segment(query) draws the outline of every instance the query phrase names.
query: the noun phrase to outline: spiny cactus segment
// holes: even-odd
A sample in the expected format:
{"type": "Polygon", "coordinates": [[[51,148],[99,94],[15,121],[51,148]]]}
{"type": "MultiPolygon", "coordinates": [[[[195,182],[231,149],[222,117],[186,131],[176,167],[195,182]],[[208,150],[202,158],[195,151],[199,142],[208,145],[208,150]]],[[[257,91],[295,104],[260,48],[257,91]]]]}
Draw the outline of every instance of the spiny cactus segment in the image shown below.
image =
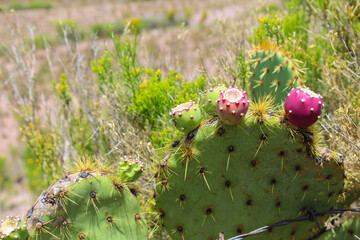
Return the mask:
{"type": "Polygon", "coordinates": [[[9,216],[5,218],[7,219],[2,220],[0,226],[0,239],[9,240],[17,239],[18,240],[26,240],[29,234],[27,229],[25,225],[20,218],[20,217],[9,216]]]}
{"type": "Polygon", "coordinates": [[[290,59],[275,46],[273,46],[269,49],[261,47],[258,47],[250,53],[251,58],[250,63],[250,80],[252,95],[252,100],[256,100],[262,97],[270,95],[274,96],[275,104],[279,104],[285,100],[288,91],[292,88],[300,86],[300,70],[296,65],[295,60],[290,59]]]}
{"type": "Polygon", "coordinates": [[[40,239],[44,240],[57,239],[107,239],[111,240],[146,239],[148,229],[143,216],[139,200],[134,196],[125,183],[118,178],[102,171],[91,169],[67,175],[60,179],[54,184],[42,193],[38,200],[28,212],[27,217],[27,226],[30,232],[30,239],[40,239]]]}
{"type": "Polygon", "coordinates": [[[124,157],[120,159],[120,164],[118,170],[118,175],[119,179],[123,182],[132,182],[134,181],[140,177],[143,171],[143,163],[139,160],[135,158],[133,158],[129,156],[124,156],[124,157]]]}
{"type": "Polygon", "coordinates": [[[228,88],[223,85],[220,84],[215,87],[204,91],[205,92],[200,93],[200,102],[202,103],[202,107],[205,112],[210,115],[217,115],[216,103],[220,95],[221,91],[224,91],[228,88]]]}
{"type": "MultiPolygon", "coordinates": [[[[209,239],[216,239],[221,231],[228,238],[257,229],[257,228],[308,213],[312,210],[323,211],[336,207],[338,196],[342,194],[345,175],[342,161],[328,149],[325,157],[320,150],[321,135],[314,129],[301,130],[290,127],[270,109],[264,109],[271,106],[270,102],[258,103],[249,107],[250,114],[236,125],[225,124],[219,119],[213,118],[200,124],[199,128],[173,147],[171,152],[163,159],[156,174],[157,186],[156,202],[161,222],[174,240],[209,239]]],[[[295,240],[308,239],[319,230],[315,222],[304,222],[291,224],[251,238],[256,239],[291,239],[295,240]]],[[[219,102],[225,99],[239,99],[242,94],[238,89],[230,88],[228,93],[234,92],[234,97],[229,97],[226,89],[220,96],[219,102]]],[[[324,224],[324,218],[317,218],[318,224],[324,224]]]]}
{"type": "Polygon", "coordinates": [[[191,101],[189,101],[189,102],[181,104],[172,109],[170,114],[172,118],[172,120],[177,129],[187,133],[193,130],[198,127],[201,121],[202,117],[201,109],[200,108],[195,102],[191,101]]]}
{"type": "Polygon", "coordinates": [[[230,87],[221,92],[216,104],[217,108],[217,112],[221,120],[230,125],[235,125],[239,123],[243,119],[247,112],[249,105],[249,101],[244,91],[241,90],[236,87],[230,87]]]}
{"type": "Polygon", "coordinates": [[[297,127],[302,128],[306,128],[311,126],[320,118],[322,109],[324,105],[321,95],[315,93],[307,88],[297,87],[299,88],[292,89],[288,95],[285,101],[285,109],[286,117],[289,121],[291,123],[297,127]]]}

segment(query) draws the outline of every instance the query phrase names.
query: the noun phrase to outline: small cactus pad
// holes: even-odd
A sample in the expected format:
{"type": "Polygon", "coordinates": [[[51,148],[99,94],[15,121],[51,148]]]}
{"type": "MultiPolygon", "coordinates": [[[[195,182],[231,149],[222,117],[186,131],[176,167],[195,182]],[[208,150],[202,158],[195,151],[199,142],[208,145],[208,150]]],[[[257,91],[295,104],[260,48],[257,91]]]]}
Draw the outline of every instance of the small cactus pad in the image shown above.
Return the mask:
{"type": "Polygon", "coordinates": [[[124,157],[120,159],[120,164],[118,170],[118,175],[119,179],[123,182],[132,182],[140,177],[143,171],[143,163],[139,160],[136,159],[129,156],[124,156],[124,157]]]}
{"type": "Polygon", "coordinates": [[[189,101],[189,102],[181,104],[171,110],[171,114],[172,120],[177,129],[187,133],[193,130],[198,127],[201,121],[202,115],[201,110],[197,104],[192,101],[189,101]]]}
{"type": "Polygon", "coordinates": [[[201,95],[200,100],[202,104],[202,107],[205,112],[210,115],[217,115],[216,102],[218,99],[220,95],[221,91],[225,91],[227,88],[224,86],[220,84],[219,85],[213,88],[206,90],[199,95],[201,95]]]}
{"type": "Polygon", "coordinates": [[[307,88],[297,87],[299,88],[292,89],[288,95],[285,101],[285,111],[286,117],[289,121],[291,123],[297,127],[301,128],[305,128],[309,127],[315,123],[320,117],[323,106],[323,101],[321,95],[315,93],[307,88]]]}
{"type": "Polygon", "coordinates": [[[25,225],[21,220],[20,217],[8,216],[6,219],[2,220],[1,224],[0,225],[0,239],[9,240],[17,239],[19,240],[23,240],[27,239],[28,235],[28,231],[25,225]]]}
{"type": "Polygon", "coordinates": [[[236,87],[231,87],[221,92],[218,100],[216,105],[218,114],[221,120],[230,125],[235,125],[239,123],[245,116],[247,112],[249,106],[249,102],[246,95],[244,91],[241,90],[236,87]]]}
{"type": "Polygon", "coordinates": [[[328,230],[327,232],[320,236],[319,240],[354,240],[359,239],[360,235],[360,218],[358,217],[357,217],[352,219],[348,220],[332,230],[328,230]]]}
{"type": "Polygon", "coordinates": [[[57,239],[63,240],[68,239],[98,239],[121,240],[136,239],[143,240],[147,239],[147,227],[141,210],[139,200],[130,191],[127,186],[118,179],[104,173],[92,171],[83,171],[78,173],[67,175],[62,178],[48,189],[44,191],[36,203],[29,211],[27,215],[28,220],[27,225],[32,239],[40,239],[44,240],[57,239]]]}
{"type": "Polygon", "coordinates": [[[283,54],[282,52],[276,49],[272,50],[268,50],[258,47],[251,53],[250,68],[250,81],[252,94],[251,99],[255,101],[262,97],[269,95],[274,96],[275,104],[279,104],[284,101],[289,90],[300,85],[299,75],[299,71],[294,62],[283,54]]]}
{"type": "MultiPolygon", "coordinates": [[[[257,116],[250,114],[236,126],[224,124],[220,120],[215,118],[201,123],[199,129],[186,137],[181,143],[174,147],[162,161],[156,174],[158,184],[156,202],[161,222],[173,240],[200,240],[217,239],[220,232],[224,233],[226,239],[287,219],[292,219],[312,211],[326,211],[336,206],[339,195],[342,191],[344,180],[343,162],[339,161],[336,154],[322,155],[319,145],[320,132],[289,128],[280,117],[264,113],[262,121],[258,121],[257,116]]],[[[308,239],[318,230],[315,222],[309,221],[289,224],[249,238],[276,240],[282,239],[301,240],[308,239]]],[[[322,225],[325,218],[319,217],[317,221],[322,225]]],[[[328,150],[323,152],[332,152],[328,150]]]]}

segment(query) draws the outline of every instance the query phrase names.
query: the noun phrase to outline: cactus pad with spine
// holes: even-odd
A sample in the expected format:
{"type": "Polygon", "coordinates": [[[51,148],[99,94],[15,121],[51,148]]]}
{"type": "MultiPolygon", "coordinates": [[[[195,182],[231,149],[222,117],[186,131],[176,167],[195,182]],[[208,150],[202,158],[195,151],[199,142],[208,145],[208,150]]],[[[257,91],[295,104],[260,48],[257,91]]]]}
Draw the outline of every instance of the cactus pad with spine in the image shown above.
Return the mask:
{"type": "Polygon", "coordinates": [[[120,180],[105,173],[84,170],[78,173],[67,175],[54,184],[48,189],[44,191],[36,203],[29,211],[27,215],[28,220],[27,223],[28,228],[31,232],[31,239],[111,239],[115,240],[136,239],[146,239],[147,229],[140,206],[139,201],[120,180]]]}
{"type": "MultiPolygon", "coordinates": [[[[239,234],[249,232],[263,226],[276,223],[285,219],[294,218],[311,210],[320,211],[328,210],[335,206],[337,197],[342,190],[344,179],[343,167],[336,154],[330,154],[331,157],[323,158],[319,150],[319,134],[316,130],[308,131],[297,131],[286,125],[281,118],[271,115],[262,115],[262,121],[258,121],[257,117],[251,115],[238,125],[234,126],[226,125],[219,120],[212,120],[201,124],[199,129],[192,132],[162,160],[158,173],[157,204],[164,227],[174,240],[181,239],[191,240],[210,239],[217,239],[219,232],[224,232],[226,239],[239,234]]],[[[316,230],[316,225],[313,221],[292,224],[279,228],[275,228],[270,232],[251,237],[248,239],[308,239],[316,230]]],[[[249,109],[250,113],[256,111],[249,109]]]]}
{"type": "Polygon", "coordinates": [[[19,240],[23,240],[27,239],[29,234],[27,229],[20,217],[9,216],[5,218],[7,219],[2,220],[0,226],[0,239],[5,240],[11,240],[15,239],[19,240]]]}
{"type": "Polygon", "coordinates": [[[274,98],[276,104],[279,104],[285,100],[288,93],[291,89],[300,86],[299,71],[293,60],[285,56],[281,51],[276,49],[272,50],[269,50],[258,47],[250,53],[251,57],[250,64],[250,82],[253,100],[257,100],[262,97],[271,94],[274,98]]]}

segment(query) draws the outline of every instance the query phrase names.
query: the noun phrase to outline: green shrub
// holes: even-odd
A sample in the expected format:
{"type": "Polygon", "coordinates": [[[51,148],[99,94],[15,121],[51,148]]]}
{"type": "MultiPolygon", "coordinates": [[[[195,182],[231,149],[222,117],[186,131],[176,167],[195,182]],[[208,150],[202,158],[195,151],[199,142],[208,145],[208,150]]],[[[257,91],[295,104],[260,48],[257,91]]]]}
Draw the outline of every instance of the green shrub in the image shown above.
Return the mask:
{"type": "Polygon", "coordinates": [[[36,0],[34,1],[30,1],[29,3],[15,2],[10,2],[7,6],[8,9],[20,10],[33,9],[49,9],[53,7],[51,1],[45,0],[36,0]]]}
{"type": "Polygon", "coordinates": [[[33,1],[29,2],[28,7],[30,9],[49,9],[53,7],[52,3],[50,2],[52,1],[42,0],[35,0],[37,1],[33,1]]]}
{"type": "Polygon", "coordinates": [[[46,47],[46,44],[51,45],[59,44],[60,42],[58,38],[50,36],[51,35],[44,34],[40,34],[42,35],[36,35],[32,38],[26,40],[30,43],[28,44],[34,43],[36,47],[37,48],[42,49],[46,47]]]}
{"type": "Polygon", "coordinates": [[[61,19],[55,22],[55,28],[58,35],[63,39],[65,36],[65,35],[70,39],[75,39],[78,27],[78,24],[76,20],[72,19],[61,19]]]}

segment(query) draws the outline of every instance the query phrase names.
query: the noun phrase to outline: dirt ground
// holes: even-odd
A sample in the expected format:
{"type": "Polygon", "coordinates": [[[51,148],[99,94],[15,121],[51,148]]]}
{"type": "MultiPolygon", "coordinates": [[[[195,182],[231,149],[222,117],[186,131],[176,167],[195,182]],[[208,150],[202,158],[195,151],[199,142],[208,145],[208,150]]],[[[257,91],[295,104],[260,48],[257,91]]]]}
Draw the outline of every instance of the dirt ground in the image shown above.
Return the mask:
{"type": "MultiPolygon", "coordinates": [[[[145,32],[139,36],[140,40],[140,48],[139,59],[143,65],[153,68],[159,68],[165,71],[171,69],[179,71],[186,79],[191,80],[195,78],[200,68],[205,67],[211,73],[216,73],[216,56],[224,53],[224,44],[230,41],[237,42],[237,37],[246,39],[257,22],[257,16],[248,14],[255,9],[270,4],[278,4],[281,0],[256,0],[252,1],[242,0],[209,0],[197,1],[193,0],[147,1],[128,2],[111,0],[96,1],[84,0],[80,1],[56,0],[52,9],[46,10],[26,10],[8,14],[0,14],[0,44],[9,42],[9,34],[15,23],[26,34],[28,28],[34,28],[35,34],[43,34],[56,35],[54,22],[60,19],[75,19],[81,27],[88,28],[94,23],[105,22],[113,22],[118,19],[164,16],[170,11],[175,11],[178,16],[183,15],[191,10],[191,15],[188,26],[168,29],[155,29],[145,32]],[[238,27],[238,35],[226,31],[231,23],[238,27]],[[206,10],[206,18],[203,17],[206,10]]],[[[0,88],[1,93],[0,102],[0,155],[7,156],[7,164],[13,161],[21,166],[22,159],[12,160],[20,155],[14,156],[14,152],[9,149],[16,149],[21,153],[23,144],[19,132],[19,127],[6,100],[10,92],[0,88]]],[[[0,193],[0,219],[7,215],[24,215],[36,198],[26,190],[26,179],[20,178],[12,189],[6,189],[0,193]]],[[[5,70],[6,75],[0,71],[0,87],[6,83],[8,74],[15,70],[15,66],[4,56],[0,56],[0,64],[5,70]]],[[[40,49],[36,51],[37,60],[36,71],[40,71],[47,66],[45,49],[40,49]]],[[[60,56],[65,55],[66,48],[63,44],[51,47],[60,56]]],[[[86,51],[91,43],[87,40],[78,44],[81,51],[86,51]]],[[[107,39],[99,39],[100,52],[107,43],[107,39]]],[[[49,82],[43,81],[41,88],[47,90],[50,86],[49,82]]],[[[44,76],[40,79],[46,79],[50,76],[44,76]]],[[[49,71],[44,71],[44,74],[49,74],[49,71]]]]}

